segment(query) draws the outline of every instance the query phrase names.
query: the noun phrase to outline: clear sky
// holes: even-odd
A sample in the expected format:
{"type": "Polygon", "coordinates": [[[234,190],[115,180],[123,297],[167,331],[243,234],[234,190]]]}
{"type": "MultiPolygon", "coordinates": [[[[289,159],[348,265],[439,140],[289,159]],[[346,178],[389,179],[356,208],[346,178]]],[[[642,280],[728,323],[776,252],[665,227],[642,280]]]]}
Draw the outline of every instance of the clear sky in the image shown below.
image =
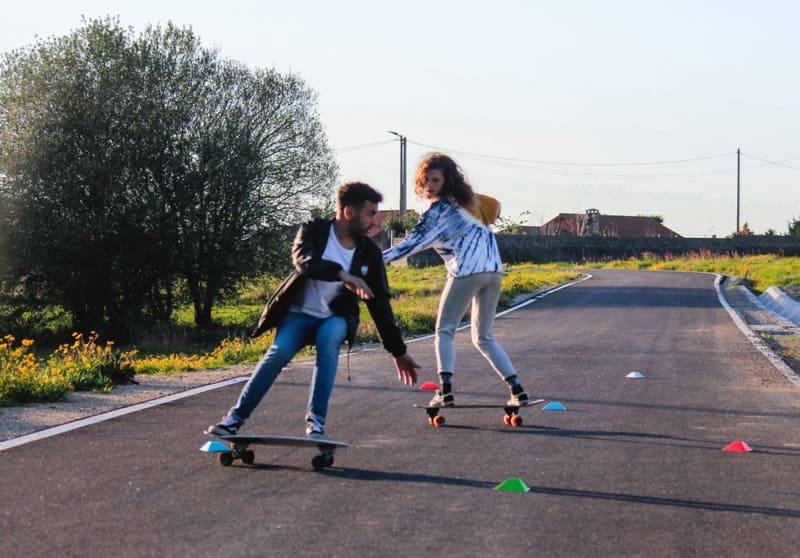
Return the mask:
{"type": "MultiPolygon", "coordinates": [[[[538,226],[561,212],[580,213],[591,207],[613,215],[662,215],[665,225],[685,236],[728,236],[736,227],[737,148],[741,148],[741,224],[747,222],[753,231],[786,233],[788,222],[800,215],[800,2],[723,0],[529,0],[279,1],[137,0],[5,1],[0,24],[0,53],[81,27],[81,17],[119,16],[121,24],[142,31],[147,24],[172,23],[193,28],[205,46],[218,48],[221,55],[247,64],[298,74],[319,94],[319,110],[340,165],[342,180],[366,180],[385,193],[384,209],[399,207],[399,141],[386,130],[396,130],[408,138],[409,182],[421,155],[434,148],[448,152],[460,163],[476,190],[500,199],[504,216],[538,226]]],[[[409,183],[408,208],[424,209],[409,183]]]]}

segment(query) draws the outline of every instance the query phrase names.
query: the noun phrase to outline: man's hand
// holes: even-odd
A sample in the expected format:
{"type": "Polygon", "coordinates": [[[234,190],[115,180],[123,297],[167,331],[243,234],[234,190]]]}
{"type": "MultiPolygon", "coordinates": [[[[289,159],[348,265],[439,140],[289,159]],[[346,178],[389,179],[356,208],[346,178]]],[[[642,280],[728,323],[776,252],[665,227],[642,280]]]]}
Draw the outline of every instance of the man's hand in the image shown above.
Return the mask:
{"type": "Polygon", "coordinates": [[[343,270],[339,274],[340,279],[343,281],[346,288],[355,294],[361,299],[366,300],[373,298],[374,294],[370,288],[363,279],[352,275],[343,270]]]}
{"type": "Polygon", "coordinates": [[[398,372],[398,377],[406,386],[413,386],[417,380],[417,374],[416,370],[421,368],[407,353],[400,356],[393,357],[396,368],[398,372]]]}

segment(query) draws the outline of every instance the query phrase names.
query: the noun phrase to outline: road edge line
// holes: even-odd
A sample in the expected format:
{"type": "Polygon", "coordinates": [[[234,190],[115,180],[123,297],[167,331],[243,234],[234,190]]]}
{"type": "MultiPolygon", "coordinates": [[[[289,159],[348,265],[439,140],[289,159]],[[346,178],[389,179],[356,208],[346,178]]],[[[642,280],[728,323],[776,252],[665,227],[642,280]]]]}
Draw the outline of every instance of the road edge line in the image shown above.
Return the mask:
{"type": "Polygon", "coordinates": [[[2,451],[37,441],[108,420],[189,397],[212,390],[244,382],[248,379],[248,376],[241,376],[190,389],[176,393],[84,418],[0,442],[0,451],[2,451]]]}

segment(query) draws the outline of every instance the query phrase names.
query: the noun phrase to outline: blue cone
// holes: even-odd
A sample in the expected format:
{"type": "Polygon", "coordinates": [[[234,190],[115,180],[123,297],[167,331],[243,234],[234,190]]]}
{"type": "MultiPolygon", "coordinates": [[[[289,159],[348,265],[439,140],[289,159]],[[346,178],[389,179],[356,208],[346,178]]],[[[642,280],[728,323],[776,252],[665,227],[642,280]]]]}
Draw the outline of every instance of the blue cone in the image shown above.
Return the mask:
{"type": "Polygon", "coordinates": [[[549,403],[543,407],[543,410],[560,411],[567,411],[566,407],[559,402],[554,402],[549,403]]]}
{"type": "Polygon", "coordinates": [[[230,448],[223,443],[218,441],[209,441],[200,448],[200,451],[211,453],[222,452],[229,451],[230,448]]]}

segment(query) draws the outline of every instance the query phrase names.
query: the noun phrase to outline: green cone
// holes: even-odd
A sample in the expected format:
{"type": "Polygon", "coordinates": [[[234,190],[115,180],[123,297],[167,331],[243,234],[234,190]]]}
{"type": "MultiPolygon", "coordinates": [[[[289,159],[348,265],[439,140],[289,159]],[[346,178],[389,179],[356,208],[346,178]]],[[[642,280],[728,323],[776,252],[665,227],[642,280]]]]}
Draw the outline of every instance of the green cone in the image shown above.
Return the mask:
{"type": "Polygon", "coordinates": [[[530,489],[521,479],[517,478],[509,478],[501,483],[494,487],[494,490],[504,491],[519,492],[528,492],[530,489]]]}

